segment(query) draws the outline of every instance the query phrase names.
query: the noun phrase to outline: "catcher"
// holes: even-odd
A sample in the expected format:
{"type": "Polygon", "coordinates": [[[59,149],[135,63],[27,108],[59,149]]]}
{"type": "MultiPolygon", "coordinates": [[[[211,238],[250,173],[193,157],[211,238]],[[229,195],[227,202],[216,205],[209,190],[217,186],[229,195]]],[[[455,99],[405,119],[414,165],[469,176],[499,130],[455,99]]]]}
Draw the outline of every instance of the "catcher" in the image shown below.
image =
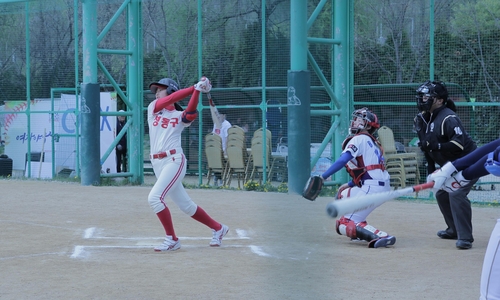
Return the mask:
{"type": "MultiPolygon", "coordinates": [[[[343,151],[339,159],[335,161],[329,169],[320,176],[312,177],[305,186],[303,197],[313,201],[319,193],[324,180],[341,169],[345,166],[352,180],[340,186],[337,195],[337,199],[365,194],[390,191],[390,177],[384,166],[382,147],[373,136],[374,132],[380,127],[377,116],[366,108],[362,108],[353,112],[353,118],[350,125],[350,134],[344,141],[342,147],[343,151]]],[[[369,249],[389,246],[395,244],[396,238],[367,224],[366,217],[377,207],[372,207],[367,209],[343,216],[336,221],[336,232],[340,235],[344,235],[354,240],[363,240],[368,242],[369,249]]]]}

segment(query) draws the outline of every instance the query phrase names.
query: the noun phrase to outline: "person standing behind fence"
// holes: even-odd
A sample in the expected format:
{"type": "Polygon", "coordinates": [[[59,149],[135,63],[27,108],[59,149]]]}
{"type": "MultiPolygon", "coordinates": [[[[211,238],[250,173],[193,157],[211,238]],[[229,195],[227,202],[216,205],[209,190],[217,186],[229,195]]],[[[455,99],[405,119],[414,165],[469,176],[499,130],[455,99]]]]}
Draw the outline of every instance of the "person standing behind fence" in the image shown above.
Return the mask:
{"type": "Polygon", "coordinates": [[[186,158],[181,147],[181,132],[194,121],[198,114],[197,109],[200,92],[206,93],[210,92],[211,84],[207,77],[202,77],[196,85],[181,90],[175,81],[169,78],[164,78],[157,82],[151,83],[149,87],[151,91],[157,98],[148,105],[147,116],[150,138],[151,161],[157,180],[148,196],[148,202],[162,224],[166,234],[166,238],[162,244],[154,248],[155,251],[174,251],[180,248],[181,244],[175,232],[170,211],[166,203],[166,199],[169,195],[175,204],[185,213],[195,220],[212,229],[212,239],[209,245],[214,247],[221,246],[222,238],[229,232],[229,227],[214,220],[199,206],[194,203],[185,190],[182,181],[185,175],[187,163],[186,158]],[[191,95],[188,105],[185,111],[177,102],[191,95]]]}
{"type": "MultiPolygon", "coordinates": [[[[420,112],[414,119],[414,126],[420,141],[419,145],[424,154],[428,164],[427,169],[429,175],[436,170],[436,163],[440,166],[464,156],[475,150],[477,146],[465,130],[459,117],[455,114],[456,106],[448,97],[448,92],[444,83],[435,81],[427,81],[416,90],[417,96],[417,106],[420,112]]],[[[472,211],[468,194],[478,179],[474,179],[456,191],[452,192],[441,190],[436,191],[435,195],[437,202],[448,228],[437,232],[437,236],[443,239],[450,239],[457,240],[456,245],[457,249],[470,249],[474,240],[472,230],[472,211]]]]}
{"type": "MultiPolygon", "coordinates": [[[[127,134],[126,131],[118,143],[115,149],[116,157],[116,169],[117,173],[124,172],[128,171],[127,170],[127,134]],[[122,166],[123,164],[123,168],[122,170],[122,166]]],[[[118,116],[117,119],[116,131],[116,135],[118,135],[121,131],[126,123],[126,117],[124,116],[118,116]]],[[[124,112],[124,110],[119,110],[119,112],[124,112]]]]}
{"type": "MultiPolygon", "coordinates": [[[[215,105],[214,101],[210,97],[209,102],[210,108],[213,125],[214,123],[212,133],[220,136],[221,138],[222,150],[226,156],[227,141],[228,137],[228,131],[232,124],[226,120],[226,114],[220,112],[215,105]]],[[[223,186],[222,179],[222,173],[215,173],[213,180],[215,186],[223,186]]]]}
{"type": "Polygon", "coordinates": [[[221,128],[217,129],[215,123],[212,133],[214,133],[220,135],[222,140],[222,148],[225,154],[227,146],[228,130],[232,125],[231,124],[226,118],[226,114],[221,114],[219,115],[219,119],[221,123],[221,128]]]}

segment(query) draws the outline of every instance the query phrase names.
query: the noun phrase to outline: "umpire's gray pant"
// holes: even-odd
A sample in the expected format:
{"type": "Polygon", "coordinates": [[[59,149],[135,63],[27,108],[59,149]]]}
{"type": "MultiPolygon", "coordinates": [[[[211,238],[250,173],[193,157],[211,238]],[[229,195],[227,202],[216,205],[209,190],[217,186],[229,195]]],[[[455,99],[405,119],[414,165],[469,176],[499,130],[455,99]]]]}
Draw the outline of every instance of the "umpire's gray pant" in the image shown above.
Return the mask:
{"type": "Polygon", "coordinates": [[[450,193],[440,190],[435,194],[438,205],[444,218],[445,222],[448,227],[447,232],[452,235],[457,235],[459,240],[467,240],[471,242],[474,242],[472,231],[472,210],[470,201],[468,198],[468,194],[478,179],[472,180],[466,185],[454,192],[450,193]]]}

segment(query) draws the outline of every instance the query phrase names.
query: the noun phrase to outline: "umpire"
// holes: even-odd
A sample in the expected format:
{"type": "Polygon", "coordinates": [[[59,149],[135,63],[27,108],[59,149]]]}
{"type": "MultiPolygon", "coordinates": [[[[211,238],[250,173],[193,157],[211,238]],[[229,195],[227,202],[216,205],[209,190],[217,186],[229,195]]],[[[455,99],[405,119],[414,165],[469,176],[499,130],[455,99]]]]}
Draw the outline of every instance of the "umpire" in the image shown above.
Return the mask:
{"type": "MultiPolygon", "coordinates": [[[[414,119],[416,131],[420,141],[420,147],[424,154],[428,164],[427,169],[429,175],[436,170],[436,164],[442,167],[446,162],[455,160],[466,155],[475,150],[477,146],[465,130],[459,117],[455,114],[456,108],[454,102],[448,99],[448,92],[444,82],[426,81],[417,90],[417,106],[420,112],[414,119]]],[[[468,195],[471,189],[478,179],[474,179],[457,191],[449,193],[443,190],[437,191],[435,195],[437,202],[448,228],[437,232],[438,237],[445,239],[457,239],[456,245],[457,249],[470,249],[474,240],[472,232],[472,210],[468,195]]]]}

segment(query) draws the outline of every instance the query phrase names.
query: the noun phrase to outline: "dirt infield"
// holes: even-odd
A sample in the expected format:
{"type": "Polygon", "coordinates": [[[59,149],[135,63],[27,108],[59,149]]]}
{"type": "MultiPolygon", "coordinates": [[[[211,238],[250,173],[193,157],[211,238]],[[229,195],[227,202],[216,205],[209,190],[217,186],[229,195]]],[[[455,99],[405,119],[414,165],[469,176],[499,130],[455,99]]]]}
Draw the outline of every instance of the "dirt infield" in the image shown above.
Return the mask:
{"type": "Polygon", "coordinates": [[[216,219],[228,225],[231,229],[220,248],[208,247],[212,231],[182,213],[169,201],[177,234],[181,237],[182,249],[172,253],[155,253],[151,247],[161,242],[163,234],[160,224],[146,202],[150,186],[86,187],[71,183],[13,180],[0,180],[0,299],[399,299],[478,299],[481,265],[489,236],[500,213],[500,208],[473,207],[475,241],[471,250],[457,250],[453,241],[440,239],[434,234],[445,226],[436,203],[398,200],[386,203],[372,213],[368,220],[371,224],[396,236],[397,244],[391,248],[368,249],[365,243],[354,242],[335,233],[334,220],[327,217],[325,211],[328,197],[310,202],[296,195],[218,190],[187,190],[192,198],[216,219]]]}

